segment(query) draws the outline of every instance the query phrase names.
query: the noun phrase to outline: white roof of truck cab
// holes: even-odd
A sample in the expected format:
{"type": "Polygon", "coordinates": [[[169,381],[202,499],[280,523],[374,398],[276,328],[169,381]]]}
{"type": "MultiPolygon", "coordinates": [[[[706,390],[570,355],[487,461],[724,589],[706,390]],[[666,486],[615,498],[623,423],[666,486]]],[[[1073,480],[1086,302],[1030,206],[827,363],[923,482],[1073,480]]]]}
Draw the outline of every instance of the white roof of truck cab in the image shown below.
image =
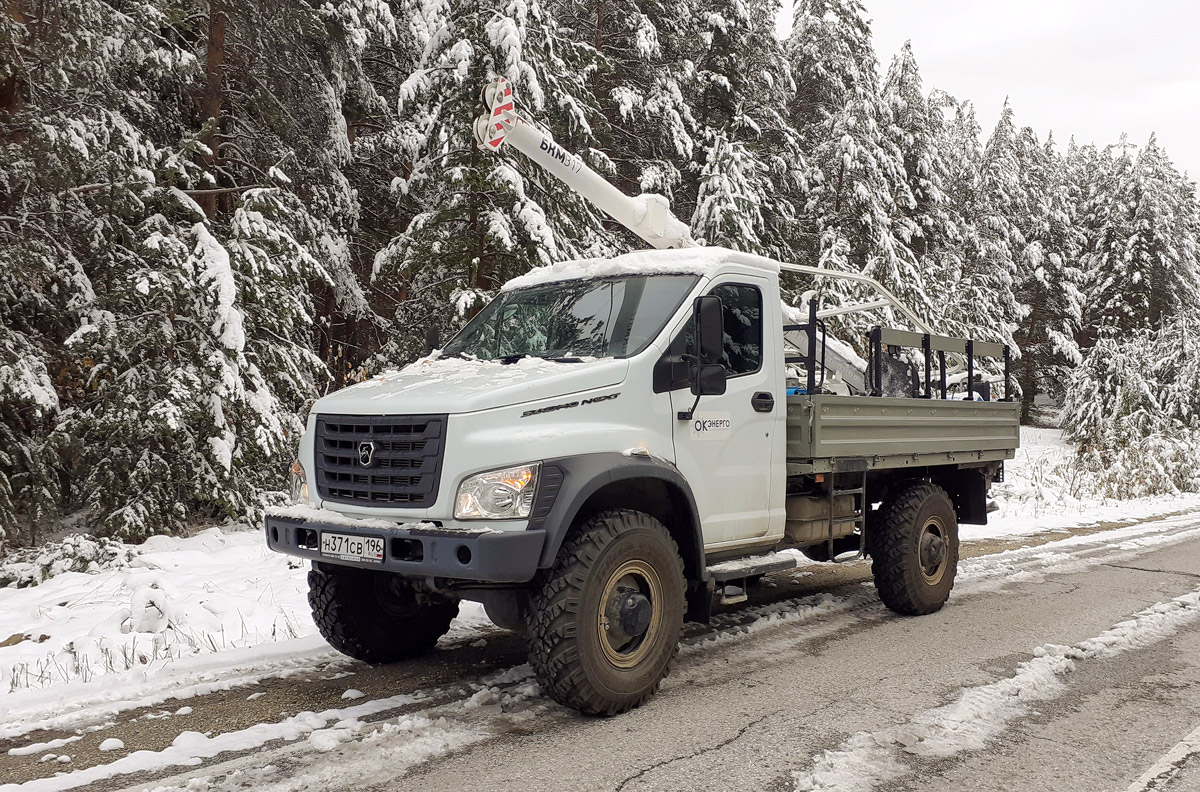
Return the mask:
{"type": "Polygon", "coordinates": [[[712,275],[721,265],[737,264],[777,275],[780,270],[780,263],[767,258],[719,247],[697,247],[680,249],[638,251],[609,258],[572,260],[534,269],[505,283],[501,290],[506,291],[566,280],[645,274],[692,274],[702,276],[712,275]]]}

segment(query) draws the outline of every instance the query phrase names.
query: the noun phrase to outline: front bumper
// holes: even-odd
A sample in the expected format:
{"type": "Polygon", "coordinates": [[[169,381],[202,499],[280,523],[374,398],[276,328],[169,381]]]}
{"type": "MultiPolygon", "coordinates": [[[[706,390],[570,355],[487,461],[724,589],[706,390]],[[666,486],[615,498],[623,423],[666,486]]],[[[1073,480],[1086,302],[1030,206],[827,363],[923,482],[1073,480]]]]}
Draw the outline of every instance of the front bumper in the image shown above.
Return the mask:
{"type": "Polygon", "coordinates": [[[300,517],[269,514],[266,518],[266,538],[269,548],[278,552],[331,564],[390,571],[410,577],[435,577],[499,583],[520,583],[530,581],[535,574],[546,537],[545,530],[499,531],[484,529],[473,531],[444,529],[428,523],[398,523],[393,527],[385,527],[375,518],[360,525],[339,516],[336,521],[328,522],[300,517]],[[362,537],[382,537],[385,541],[383,562],[346,560],[322,555],[320,551],[320,534],[325,531],[362,537]]]}

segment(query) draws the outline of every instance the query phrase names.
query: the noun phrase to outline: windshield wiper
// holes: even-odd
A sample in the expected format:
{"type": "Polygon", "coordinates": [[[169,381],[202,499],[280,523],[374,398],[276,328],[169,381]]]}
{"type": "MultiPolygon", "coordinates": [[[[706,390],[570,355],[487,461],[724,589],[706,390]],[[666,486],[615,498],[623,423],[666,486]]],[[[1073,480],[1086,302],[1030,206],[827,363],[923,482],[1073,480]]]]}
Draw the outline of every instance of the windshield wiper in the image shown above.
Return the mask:
{"type": "Polygon", "coordinates": [[[580,363],[584,362],[582,358],[572,356],[564,357],[541,355],[535,355],[528,353],[517,353],[495,359],[500,363],[505,365],[515,363],[524,358],[537,358],[554,362],[573,363],[580,363]]]}

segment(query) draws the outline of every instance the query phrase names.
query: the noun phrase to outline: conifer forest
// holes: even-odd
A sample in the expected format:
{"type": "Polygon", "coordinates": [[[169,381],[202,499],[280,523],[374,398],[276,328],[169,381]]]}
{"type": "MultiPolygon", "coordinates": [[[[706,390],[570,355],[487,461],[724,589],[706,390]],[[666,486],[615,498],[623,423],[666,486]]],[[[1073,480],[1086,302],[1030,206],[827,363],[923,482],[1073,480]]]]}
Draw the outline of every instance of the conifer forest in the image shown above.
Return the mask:
{"type": "MultiPolygon", "coordinates": [[[[253,520],[282,490],[309,405],[322,394],[422,356],[430,327],[446,339],[509,279],[550,262],[637,250],[641,242],[518,155],[485,155],[471,137],[484,83],[500,75],[512,82],[521,111],[627,193],[661,192],[699,240],[792,262],[869,273],[940,331],[1010,344],[1026,422],[1060,420],[1086,469],[1102,471],[1114,496],[1200,489],[1200,207],[1193,182],[1153,138],[1080,146],[1068,129],[1036,130],[1022,125],[1019,96],[1004,106],[995,128],[981,129],[971,97],[949,95],[921,79],[918,51],[876,52],[866,5],[858,0],[798,0],[790,37],[776,38],[777,0],[208,0],[4,0],[0,5],[0,544],[31,546],[65,523],[126,540],[222,520],[253,520]]],[[[845,322],[840,337],[861,347],[866,325],[845,322]]],[[[789,275],[794,299],[812,285],[789,275]]]]}

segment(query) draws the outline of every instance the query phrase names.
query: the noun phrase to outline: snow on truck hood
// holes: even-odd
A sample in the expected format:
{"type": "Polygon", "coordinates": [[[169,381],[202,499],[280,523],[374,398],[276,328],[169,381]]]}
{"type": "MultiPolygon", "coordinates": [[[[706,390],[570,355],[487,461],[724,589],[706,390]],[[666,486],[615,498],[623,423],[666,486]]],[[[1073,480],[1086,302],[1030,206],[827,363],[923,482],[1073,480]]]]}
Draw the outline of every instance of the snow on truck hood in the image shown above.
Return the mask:
{"type": "Polygon", "coordinates": [[[399,370],[390,371],[320,399],[312,411],[327,414],[410,414],[463,413],[518,404],[540,399],[555,398],[579,392],[618,384],[624,380],[628,366],[626,359],[586,359],[582,362],[558,362],[536,358],[523,358],[511,364],[458,358],[424,358],[399,370]]]}

